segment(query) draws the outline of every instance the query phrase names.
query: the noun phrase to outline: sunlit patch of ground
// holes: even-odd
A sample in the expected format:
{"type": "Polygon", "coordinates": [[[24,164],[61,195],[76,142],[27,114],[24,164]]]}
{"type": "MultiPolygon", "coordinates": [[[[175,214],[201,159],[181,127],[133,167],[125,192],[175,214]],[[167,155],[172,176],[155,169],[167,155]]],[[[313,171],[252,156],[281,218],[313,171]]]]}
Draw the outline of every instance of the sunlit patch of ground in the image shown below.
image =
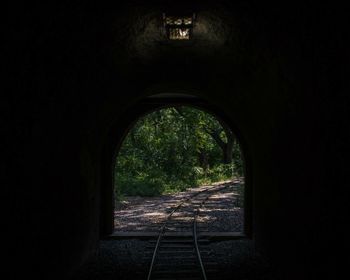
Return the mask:
{"type": "MultiPolygon", "coordinates": [[[[156,197],[127,197],[117,205],[114,216],[115,224],[115,231],[138,231],[157,232],[170,213],[179,202],[196,193],[208,188],[208,186],[202,186],[197,188],[193,188],[181,193],[156,197]]],[[[243,185],[241,181],[236,181],[231,187],[219,193],[213,194],[201,210],[197,221],[198,227],[201,231],[230,232],[243,232],[243,217],[244,213],[242,204],[243,198],[241,196],[243,185]]],[[[179,230],[179,223],[181,223],[181,230],[185,231],[190,230],[193,220],[193,207],[189,204],[184,204],[181,211],[174,213],[171,222],[168,226],[168,230],[179,230]]],[[[200,203],[200,197],[192,201],[195,203],[200,203]]]]}

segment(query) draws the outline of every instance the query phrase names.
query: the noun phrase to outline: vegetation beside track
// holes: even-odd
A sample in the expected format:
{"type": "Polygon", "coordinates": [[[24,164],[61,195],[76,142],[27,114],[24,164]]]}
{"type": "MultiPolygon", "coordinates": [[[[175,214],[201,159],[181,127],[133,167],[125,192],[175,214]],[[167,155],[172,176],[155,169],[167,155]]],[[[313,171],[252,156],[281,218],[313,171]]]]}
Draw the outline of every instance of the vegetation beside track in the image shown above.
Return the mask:
{"type": "Polygon", "coordinates": [[[124,195],[153,196],[181,191],[188,188],[219,181],[231,179],[236,176],[243,176],[243,163],[239,145],[230,128],[210,114],[191,107],[180,106],[162,109],[149,114],[138,120],[124,140],[117,157],[115,169],[115,183],[116,197],[120,198],[124,195]]]}

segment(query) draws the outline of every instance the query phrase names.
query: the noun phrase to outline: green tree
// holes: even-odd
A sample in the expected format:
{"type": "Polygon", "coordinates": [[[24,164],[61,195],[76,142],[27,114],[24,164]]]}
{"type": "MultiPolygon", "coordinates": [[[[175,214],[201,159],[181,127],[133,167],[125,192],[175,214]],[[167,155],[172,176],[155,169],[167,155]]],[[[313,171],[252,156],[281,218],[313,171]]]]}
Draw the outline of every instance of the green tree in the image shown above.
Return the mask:
{"type": "Polygon", "coordinates": [[[239,146],[228,126],[206,112],[190,107],[181,106],[162,109],[149,114],[140,119],[129,132],[124,141],[117,157],[116,168],[116,190],[120,193],[131,195],[155,195],[168,192],[183,190],[187,187],[196,185],[201,182],[226,179],[231,177],[233,169],[235,174],[242,175],[242,161],[239,146]]]}

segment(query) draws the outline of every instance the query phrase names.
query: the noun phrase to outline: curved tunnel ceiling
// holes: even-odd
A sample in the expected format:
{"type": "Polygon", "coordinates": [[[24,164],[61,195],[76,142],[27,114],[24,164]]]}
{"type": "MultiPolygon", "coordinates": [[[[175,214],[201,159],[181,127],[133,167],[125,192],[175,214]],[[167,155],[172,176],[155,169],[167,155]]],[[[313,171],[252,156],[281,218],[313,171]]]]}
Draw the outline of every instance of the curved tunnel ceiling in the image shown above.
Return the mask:
{"type": "Polygon", "coordinates": [[[161,53],[165,55],[171,55],[168,51],[170,48],[173,53],[175,49],[181,49],[182,52],[190,51],[197,53],[210,52],[216,49],[223,47],[228,38],[228,28],[227,24],[223,22],[219,15],[209,13],[209,12],[204,11],[202,12],[196,12],[196,18],[194,22],[193,33],[193,38],[187,41],[172,41],[167,39],[162,29],[164,29],[161,17],[161,13],[148,15],[139,18],[137,22],[132,23],[137,31],[131,39],[131,48],[135,50],[135,55],[142,57],[151,57],[161,53]],[[142,26],[143,24],[144,28],[136,28],[135,27],[142,26]]]}
{"type": "Polygon", "coordinates": [[[128,68],[130,63],[138,63],[142,65],[156,62],[163,71],[174,71],[173,66],[180,71],[190,72],[208,64],[227,64],[246,65],[251,63],[257,56],[257,52],[264,48],[261,44],[258,48],[252,41],[258,38],[255,28],[250,27],[255,24],[252,13],[247,17],[247,7],[242,8],[238,4],[236,9],[232,8],[228,1],[204,1],[199,4],[189,5],[195,1],[179,1],[175,2],[161,1],[154,3],[133,3],[120,10],[117,15],[109,14],[112,22],[112,42],[111,54],[114,58],[115,63],[122,67],[128,68]],[[181,15],[182,10],[194,12],[196,16],[193,29],[193,37],[187,41],[172,41],[167,39],[164,33],[162,18],[163,13],[181,15]]]}

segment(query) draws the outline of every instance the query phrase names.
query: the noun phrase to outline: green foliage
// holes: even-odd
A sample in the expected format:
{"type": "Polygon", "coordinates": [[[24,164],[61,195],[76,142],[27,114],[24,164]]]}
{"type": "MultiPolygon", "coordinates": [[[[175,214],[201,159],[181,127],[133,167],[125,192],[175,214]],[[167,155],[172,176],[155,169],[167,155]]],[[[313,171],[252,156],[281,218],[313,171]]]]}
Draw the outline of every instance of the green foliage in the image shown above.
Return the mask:
{"type": "Polygon", "coordinates": [[[182,106],[163,109],[149,114],[139,120],[130,131],[125,139],[117,157],[115,172],[115,185],[117,197],[121,195],[131,195],[150,196],[180,191],[205,183],[227,179],[233,176],[241,176],[243,167],[239,145],[212,115],[197,109],[182,106]],[[232,162],[228,164],[223,164],[224,146],[229,140],[234,142],[232,149],[232,162]]]}

